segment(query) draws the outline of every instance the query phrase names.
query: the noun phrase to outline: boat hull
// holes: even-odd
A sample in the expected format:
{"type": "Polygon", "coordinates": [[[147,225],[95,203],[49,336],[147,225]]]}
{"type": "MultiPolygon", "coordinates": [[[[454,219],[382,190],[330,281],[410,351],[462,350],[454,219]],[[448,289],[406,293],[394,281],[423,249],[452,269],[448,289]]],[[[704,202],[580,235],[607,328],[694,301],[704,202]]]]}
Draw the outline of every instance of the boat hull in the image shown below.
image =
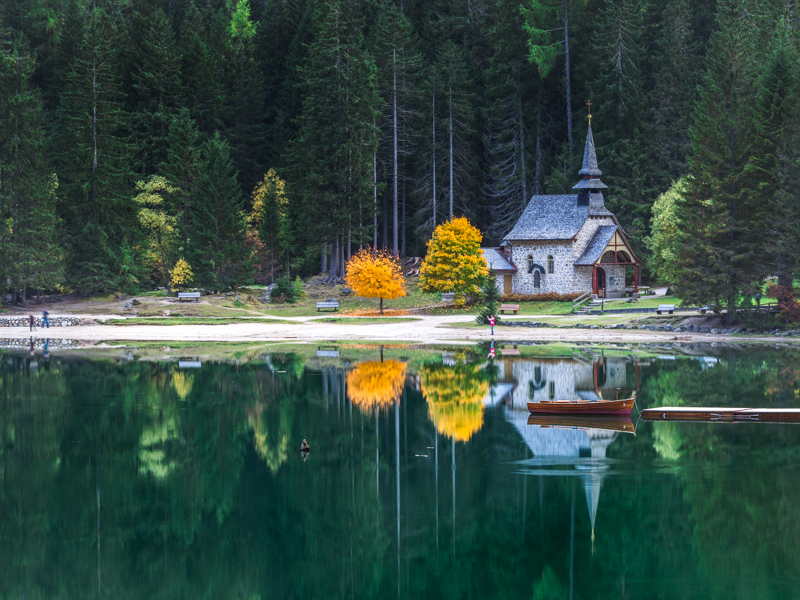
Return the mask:
{"type": "Polygon", "coordinates": [[[539,414],[578,415],[630,415],[635,402],[635,397],[623,400],[576,401],[555,401],[527,402],[530,413],[539,414]]]}

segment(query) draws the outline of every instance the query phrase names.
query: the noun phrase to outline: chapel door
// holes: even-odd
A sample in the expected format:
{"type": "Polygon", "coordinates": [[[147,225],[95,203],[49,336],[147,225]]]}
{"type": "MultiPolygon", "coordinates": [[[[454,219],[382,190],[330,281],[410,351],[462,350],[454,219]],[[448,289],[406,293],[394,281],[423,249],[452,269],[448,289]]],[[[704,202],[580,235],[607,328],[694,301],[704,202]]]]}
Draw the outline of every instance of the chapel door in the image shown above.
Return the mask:
{"type": "Polygon", "coordinates": [[[597,266],[596,273],[596,286],[595,293],[599,297],[605,297],[606,279],[606,274],[603,268],[597,266]]]}
{"type": "Polygon", "coordinates": [[[503,294],[511,294],[512,292],[512,275],[508,274],[505,274],[504,277],[503,294]]]}

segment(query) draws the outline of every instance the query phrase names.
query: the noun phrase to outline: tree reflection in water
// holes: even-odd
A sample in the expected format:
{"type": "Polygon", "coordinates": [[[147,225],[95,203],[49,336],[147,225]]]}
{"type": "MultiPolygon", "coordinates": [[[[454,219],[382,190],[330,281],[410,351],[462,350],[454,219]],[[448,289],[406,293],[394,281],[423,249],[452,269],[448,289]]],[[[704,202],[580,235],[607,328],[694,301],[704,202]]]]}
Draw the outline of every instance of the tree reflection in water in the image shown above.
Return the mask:
{"type": "MultiPolygon", "coordinates": [[[[636,361],[630,358],[595,357],[498,360],[496,371],[465,354],[442,360],[431,353],[419,353],[408,363],[397,351],[379,367],[346,359],[324,362],[288,353],[250,361],[204,362],[201,368],[185,372],[174,363],[4,354],[0,365],[0,598],[312,598],[457,597],[586,597],[791,598],[799,582],[800,516],[795,509],[800,495],[800,428],[791,425],[640,423],[635,436],[595,423],[530,423],[525,406],[530,394],[562,394],[611,393],[636,387],[636,361]],[[304,464],[296,451],[305,436],[314,447],[313,456],[304,464]],[[403,406],[386,412],[376,409],[399,392],[403,406]],[[453,466],[452,477],[438,478],[439,462],[453,466]]],[[[791,406],[800,388],[796,351],[752,349],[670,360],[640,359],[638,404],[643,408],[663,404],[757,406],[791,406]]]]}

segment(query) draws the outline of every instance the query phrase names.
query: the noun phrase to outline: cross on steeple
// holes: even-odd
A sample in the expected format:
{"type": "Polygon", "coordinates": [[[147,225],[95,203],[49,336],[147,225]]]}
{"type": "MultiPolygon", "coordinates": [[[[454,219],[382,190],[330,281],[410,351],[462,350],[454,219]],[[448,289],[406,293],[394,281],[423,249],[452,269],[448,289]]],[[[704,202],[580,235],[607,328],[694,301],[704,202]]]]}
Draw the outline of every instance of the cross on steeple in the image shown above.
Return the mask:
{"type": "Polygon", "coordinates": [[[592,117],[591,110],[591,102],[589,99],[586,103],[588,107],[588,119],[589,127],[591,127],[591,121],[592,117]]]}

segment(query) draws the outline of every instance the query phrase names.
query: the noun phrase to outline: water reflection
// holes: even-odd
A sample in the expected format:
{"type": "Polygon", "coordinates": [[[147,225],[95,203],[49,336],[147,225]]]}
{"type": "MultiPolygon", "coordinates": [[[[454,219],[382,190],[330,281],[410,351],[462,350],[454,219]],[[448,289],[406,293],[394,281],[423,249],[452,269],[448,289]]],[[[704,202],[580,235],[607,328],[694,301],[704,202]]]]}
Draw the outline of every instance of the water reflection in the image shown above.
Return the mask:
{"type": "Polygon", "coordinates": [[[772,406],[791,402],[800,387],[796,353],[718,351],[713,361],[679,357],[671,360],[595,355],[487,361],[485,351],[440,353],[410,349],[355,351],[341,347],[339,356],[280,353],[202,361],[202,369],[180,369],[177,361],[86,358],[56,351],[47,362],[21,351],[0,358],[0,538],[0,598],[348,598],[575,597],[788,598],[795,594],[800,553],[799,479],[800,428],[791,426],[639,423],[602,417],[573,419],[527,414],[529,393],[573,397],[592,393],[604,398],[636,391],[643,407],[674,401],[772,406]],[[314,451],[304,463],[298,445],[306,437],[314,451]]]}

